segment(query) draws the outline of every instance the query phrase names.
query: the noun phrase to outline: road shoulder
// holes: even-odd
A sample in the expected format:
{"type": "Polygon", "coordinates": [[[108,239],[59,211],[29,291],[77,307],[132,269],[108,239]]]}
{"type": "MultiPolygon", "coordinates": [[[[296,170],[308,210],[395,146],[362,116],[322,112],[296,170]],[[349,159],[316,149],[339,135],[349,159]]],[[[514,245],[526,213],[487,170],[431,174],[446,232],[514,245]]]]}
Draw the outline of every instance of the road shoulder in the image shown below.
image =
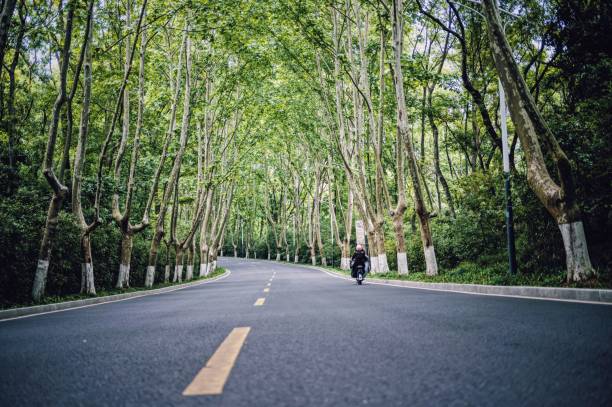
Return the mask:
{"type": "Polygon", "coordinates": [[[214,282],[228,277],[232,272],[227,268],[224,273],[218,276],[208,279],[200,280],[156,289],[144,290],[134,292],[97,297],[90,298],[79,300],[62,302],[33,306],[14,308],[4,310],[0,310],[0,322],[29,317],[37,315],[52,313],[87,307],[137,298],[147,296],[165,293],[214,282]]]}
{"type": "MultiPolygon", "coordinates": [[[[556,287],[514,286],[504,286],[450,283],[433,283],[399,280],[380,279],[369,275],[366,284],[372,284],[426,290],[452,292],[466,294],[496,296],[530,299],[561,301],[606,305],[612,305],[612,290],[608,289],[591,289],[556,287]]],[[[334,277],[351,281],[353,279],[342,273],[324,268],[320,267],[305,265],[305,267],[318,270],[334,277]]]]}

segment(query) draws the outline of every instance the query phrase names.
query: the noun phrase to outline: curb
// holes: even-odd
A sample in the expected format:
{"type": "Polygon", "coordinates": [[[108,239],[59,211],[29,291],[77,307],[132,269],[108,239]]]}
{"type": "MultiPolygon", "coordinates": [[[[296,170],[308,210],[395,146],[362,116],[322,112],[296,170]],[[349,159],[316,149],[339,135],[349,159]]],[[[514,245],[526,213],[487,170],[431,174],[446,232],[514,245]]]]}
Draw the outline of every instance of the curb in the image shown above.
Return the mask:
{"type": "MultiPolygon", "coordinates": [[[[529,299],[560,301],[604,305],[612,305],[612,289],[590,289],[555,287],[515,286],[504,286],[469,284],[451,283],[431,283],[411,281],[381,279],[373,277],[369,277],[366,284],[371,284],[418,289],[424,290],[452,292],[466,294],[496,296],[529,299]]],[[[305,267],[323,272],[333,277],[339,278],[350,281],[354,280],[341,273],[319,267],[306,265],[305,267]]]]}
{"type": "Polygon", "coordinates": [[[0,310],[0,322],[23,318],[38,315],[64,311],[72,309],[88,307],[102,304],[127,300],[140,297],[165,293],[213,282],[225,278],[231,274],[230,270],[226,269],[225,273],[219,276],[212,278],[176,285],[155,289],[145,290],[128,293],[111,295],[57,303],[34,306],[16,308],[4,310],[0,310]]]}

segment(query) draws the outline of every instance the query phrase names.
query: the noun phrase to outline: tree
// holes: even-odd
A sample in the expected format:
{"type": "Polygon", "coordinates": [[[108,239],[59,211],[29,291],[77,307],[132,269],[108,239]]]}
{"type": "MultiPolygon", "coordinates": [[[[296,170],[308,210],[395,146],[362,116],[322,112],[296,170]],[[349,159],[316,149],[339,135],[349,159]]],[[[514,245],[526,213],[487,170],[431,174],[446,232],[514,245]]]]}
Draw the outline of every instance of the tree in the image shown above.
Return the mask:
{"type": "Polygon", "coordinates": [[[394,72],[394,77],[397,112],[397,123],[398,131],[404,142],[408,163],[408,168],[412,182],[415,208],[419,220],[420,232],[426,265],[426,271],[428,275],[434,275],[438,274],[438,267],[431,232],[429,221],[429,214],[425,206],[422,195],[416,158],[413,150],[408,131],[407,114],[405,103],[404,82],[402,67],[401,62],[403,43],[403,0],[394,0],[392,12],[393,32],[394,72]]]}
{"type": "Polygon", "coordinates": [[[515,61],[503,29],[498,9],[493,0],[483,0],[483,8],[493,56],[499,76],[507,96],[510,114],[523,148],[527,165],[527,180],[538,198],[557,223],[562,235],[566,255],[567,281],[580,281],[590,278],[594,272],[591,263],[580,210],[578,206],[571,164],[554,135],[541,115],[515,61]],[[553,180],[547,168],[542,146],[551,157],[559,182],[553,180]]]}
{"type": "Polygon", "coordinates": [[[47,145],[43,162],[43,174],[53,193],[49,206],[43,235],[40,247],[37,266],[32,291],[32,297],[35,302],[39,301],[44,294],[52,247],[56,236],[59,212],[63,202],[68,192],[68,188],[60,182],[56,176],[53,168],[56,143],[61,110],[67,100],[67,83],[68,69],[71,52],[72,34],[74,18],[74,1],[69,1],[67,5],[67,15],[64,30],[64,36],[59,75],[59,90],[51,114],[51,124],[49,129],[47,145]]]}

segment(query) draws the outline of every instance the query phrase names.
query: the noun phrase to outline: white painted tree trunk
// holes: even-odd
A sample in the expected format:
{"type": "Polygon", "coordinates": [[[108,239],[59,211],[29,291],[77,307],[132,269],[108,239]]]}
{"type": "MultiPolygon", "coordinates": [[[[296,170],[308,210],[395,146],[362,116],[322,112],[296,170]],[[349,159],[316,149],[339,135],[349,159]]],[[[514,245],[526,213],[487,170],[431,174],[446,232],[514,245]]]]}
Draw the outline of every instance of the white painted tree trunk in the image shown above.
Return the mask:
{"type": "Polygon", "coordinates": [[[341,260],[341,269],[344,270],[349,270],[350,268],[350,260],[352,260],[348,257],[342,257],[341,260]]]}
{"type": "Polygon", "coordinates": [[[125,265],[121,264],[120,263],[119,270],[117,281],[115,288],[122,289],[125,276],[125,265]]]}
{"type": "Polygon", "coordinates": [[[173,277],[172,282],[181,282],[182,280],[182,272],[183,266],[181,265],[176,265],[174,269],[174,273],[173,277]]]}
{"type": "Polygon", "coordinates": [[[116,288],[120,288],[118,289],[124,288],[124,285],[129,288],[129,275],[130,265],[128,264],[120,264],[119,271],[118,279],[117,281],[116,288]],[[128,283],[126,286],[126,281],[128,281],[128,283]]]}
{"type": "Polygon", "coordinates": [[[164,269],[164,283],[168,283],[170,278],[170,265],[166,265],[164,269]]]}
{"type": "Polygon", "coordinates": [[[380,229],[376,234],[376,240],[375,240],[377,248],[378,254],[378,273],[389,273],[389,263],[387,260],[387,254],[385,251],[385,245],[384,232],[381,226],[380,229]]]}
{"type": "Polygon", "coordinates": [[[267,260],[271,260],[271,255],[269,251],[268,253],[267,260]]]}
{"type": "Polygon", "coordinates": [[[212,264],[211,273],[215,271],[217,267],[217,260],[214,260],[212,264]]]}
{"type": "Polygon", "coordinates": [[[299,255],[296,254],[294,257],[294,263],[298,263],[299,261],[299,255]]]}
{"type": "Polygon", "coordinates": [[[277,252],[276,255],[276,261],[280,261],[281,260],[281,256],[280,252],[277,252]]]}
{"type": "Polygon", "coordinates": [[[120,262],[119,273],[117,281],[116,288],[121,289],[129,287],[129,277],[131,260],[131,256],[133,244],[133,236],[128,233],[122,233],[121,244],[121,249],[120,262]]]}
{"type": "Polygon", "coordinates": [[[378,255],[378,261],[379,265],[378,270],[379,273],[388,273],[390,270],[388,264],[386,253],[384,253],[378,255]]]}
{"type": "Polygon", "coordinates": [[[206,268],[206,263],[202,263],[200,264],[199,277],[203,277],[205,276],[206,268]]]}
{"type": "Polygon", "coordinates": [[[257,259],[257,253],[258,252],[254,251],[254,259],[257,259]]]}
{"type": "Polygon", "coordinates": [[[188,281],[192,279],[193,277],[193,265],[188,265],[186,269],[186,273],[185,280],[188,281]]]}
{"type": "Polygon", "coordinates": [[[311,261],[313,266],[316,266],[316,256],[311,256],[311,261]]]}
{"type": "Polygon", "coordinates": [[[398,252],[397,255],[397,266],[398,272],[400,275],[404,275],[409,273],[407,257],[407,254],[402,252],[398,252]]]}
{"type": "Polygon", "coordinates": [[[152,287],[154,281],[155,271],[155,266],[147,266],[146,274],[145,279],[145,287],[152,287]]]}
{"type": "Polygon", "coordinates": [[[130,286],[129,280],[130,278],[130,271],[131,269],[130,264],[127,264],[124,276],[124,281],[123,283],[125,288],[129,288],[130,286]]]}
{"type": "Polygon", "coordinates": [[[45,291],[46,278],[48,271],[49,261],[45,260],[38,260],[32,291],[32,295],[36,302],[41,299],[45,291]]]}
{"type": "Polygon", "coordinates": [[[96,293],[94,279],[93,267],[92,263],[82,263],[81,266],[82,275],[81,284],[81,293],[89,294],[94,296],[96,293]]]}
{"type": "Polygon", "coordinates": [[[437,261],[436,259],[435,250],[433,245],[424,247],[424,255],[426,266],[426,274],[430,276],[437,275],[438,273],[437,261]]]}
{"type": "Polygon", "coordinates": [[[370,272],[371,274],[375,274],[379,272],[379,263],[378,256],[376,256],[372,255],[370,258],[370,272]]]}
{"type": "Polygon", "coordinates": [[[290,262],[290,255],[288,252],[286,255],[286,262],[290,262]]]}
{"type": "Polygon", "coordinates": [[[581,281],[590,278],[595,273],[591,263],[582,220],[575,222],[567,223],[558,225],[562,235],[566,254],[567,276],[567,281],[581,281]]]}

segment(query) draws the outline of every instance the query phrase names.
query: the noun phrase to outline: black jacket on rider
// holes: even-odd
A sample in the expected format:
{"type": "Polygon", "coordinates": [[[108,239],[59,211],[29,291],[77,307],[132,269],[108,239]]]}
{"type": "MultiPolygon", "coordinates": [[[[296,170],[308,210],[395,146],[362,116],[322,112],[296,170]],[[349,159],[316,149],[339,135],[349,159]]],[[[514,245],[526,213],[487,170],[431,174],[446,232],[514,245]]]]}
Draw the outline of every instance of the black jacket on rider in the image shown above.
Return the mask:
{"type": "Polygon", "coordinates": [[[369,270],[369,258],[366,254],[364,250],[361,250],[356,250],[351,259],[351,264],[350,262],[351,270],[351,276],[355,279],[357,276],[357,269],[361,266],[366,274],[369,270]]]}

